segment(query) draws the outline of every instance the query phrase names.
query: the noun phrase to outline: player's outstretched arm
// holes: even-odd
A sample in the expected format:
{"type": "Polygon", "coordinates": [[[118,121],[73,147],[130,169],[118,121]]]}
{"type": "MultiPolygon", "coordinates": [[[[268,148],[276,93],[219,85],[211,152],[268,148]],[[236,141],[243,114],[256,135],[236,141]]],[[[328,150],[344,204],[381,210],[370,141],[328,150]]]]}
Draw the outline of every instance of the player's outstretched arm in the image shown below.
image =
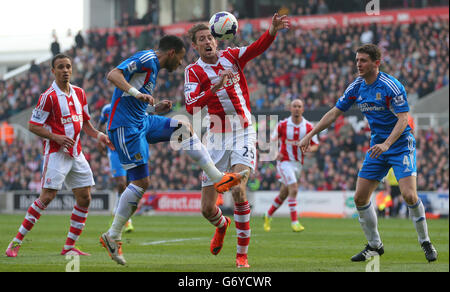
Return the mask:
{"type": "Polygon", "coordinates": [[[326,113],[310,132],[300,141],[299,146],[303,152],[308,152],[311,144],[311,140],[314,135],[318,134],[322,131],[330,126],[343,112],[336,107],[334,107],[326,113]]]}
{"type": "Polygon", "coordinates": [[[148,102],[150,105],[154,105],[154,100],[152,96],[150,95],[139,92],[139,90],[135,88],[127,82],[121,70],[117,68],[115,68],[109,72],[107,76],[107,80],[114,84],[114,86],[115,86],[124,92],[126,92],[130,95],[144,102],[148,102]]]}
{"type": "Polygon", "coordinates": [[[282,29],[289,28],[290,24],[288,19],[286,15],[280,16],[276,12],[272,18],[272,22],[270,26],[268,31],[267,31],[259,38],[254,42],[248,46],[243,54],[235,57],[239,59],[239,63],[242,68],[251,60],[262,54],[262,53],[268,49],[275,39],[277,32],[282,29]]]}
{"type": "Polygon", "coordinates": [[[114,146],[106,134],[95,129],[90,121],[85,121],[83,124],[83,128],[82,128],[85,133],[91,137],[97,139],[98,141],[99,142],[104,144],[110,148],[111,150],[115,150],[115,148],[114,146]]]}

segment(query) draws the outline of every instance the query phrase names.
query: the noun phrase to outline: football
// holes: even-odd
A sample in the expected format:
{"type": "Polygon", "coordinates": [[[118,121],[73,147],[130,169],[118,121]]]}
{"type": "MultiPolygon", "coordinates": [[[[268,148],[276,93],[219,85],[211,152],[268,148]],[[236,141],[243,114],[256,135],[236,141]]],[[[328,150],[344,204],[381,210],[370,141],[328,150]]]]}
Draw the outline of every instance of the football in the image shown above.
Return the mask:
{"type": "Polygon", "coordinates": [[[238,28],[238,22],[234,15],[226,11],[222,11],[214,14],[209,21],[209,25],[211,33],[215,38],[220,40],[229,39],[233,38],[237,32],[238,28]]]}

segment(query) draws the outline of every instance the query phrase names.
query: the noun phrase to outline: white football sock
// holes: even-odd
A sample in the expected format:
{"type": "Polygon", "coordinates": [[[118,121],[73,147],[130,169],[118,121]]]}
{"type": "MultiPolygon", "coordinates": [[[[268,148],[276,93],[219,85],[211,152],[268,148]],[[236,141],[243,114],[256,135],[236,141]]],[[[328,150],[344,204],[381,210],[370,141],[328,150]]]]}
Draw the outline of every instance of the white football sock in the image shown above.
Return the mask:
{"type": "Polygon", "coordinates": [[[381,239],[378,232],[377,223],[377,215],[375,210],[373,207],[371,202],[365,206],[357,207],[357,210],[359,214],[359,221],[362,228],[370,246],[373,248],[379,248],[382,244],[381,239]]]}
{"type": "Polygon", "coordinates": [[[122,230],[127,221],[129,220],[136,210],[139,202],[143,195],[145,190],[131,183],[127,187],[120,197],[119,203],[115,215],[113,223],[107,233],[115,240],[120,240],[121,236],[122,230]]]}
{"type": "Polygon", "coordinates": [[[430,241],[430,239],[428,235],[428,231],[425,213],[425,209],[423,204],[421,200],[419,199],[417,203],[411,206],[408,205],[408,206],[410,213],[411,218],[413,222],[418,235],[418,239],[420,244],[421,244],[426,241],[430,241]]]}
{"type": "Polygon", "coordinates": [[[201,142],[197,135],[194,133],[192,137],[189,138],[182,141],[181,144],[182,149],[201,167],[209,178],[214,182],[218,182],[223,178],[223,173],[219,171],[216,167],[209,154],[205,146],[201,142]]]}

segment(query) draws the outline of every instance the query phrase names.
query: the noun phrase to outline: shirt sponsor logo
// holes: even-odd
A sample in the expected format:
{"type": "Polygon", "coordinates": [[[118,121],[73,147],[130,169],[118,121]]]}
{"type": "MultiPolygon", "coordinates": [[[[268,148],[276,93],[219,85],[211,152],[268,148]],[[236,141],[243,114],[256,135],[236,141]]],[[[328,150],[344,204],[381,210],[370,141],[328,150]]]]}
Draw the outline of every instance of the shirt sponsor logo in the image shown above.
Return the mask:
{"type": "MultiPolygon", "coordinates": [[[[234,84],[239,83],[240,79],[240,75],[238,74],[234,74],[232,79],[228,79],[226,83],[218,90],[220,90],[233,85],[234,84]]],[[[211,88],[215,86],[215,84],[211,84],[211,88]]]]}
{"type": "Polygon", "coordinates": [[[152,82],[150,82],[148,83],[143,87],[151,94],[149,95],[153,94],[154,84],[152,82]]]}
{"type": "Polygon", "coordinates": [[[366,103],[362,103],[358,105],[361,112],[378,111],[384,111],[385,109],[385,107],[383,106],[379,106],[373,105],[366,103]]]}
{"type": "Polygon", "coordinates": [[[83,122],[83,115],[81,114],[77,115],[73,115],[70,117],[63,117],[61,118],[61,122],[63,125],[66,124],[76,122],[83,122]]]}

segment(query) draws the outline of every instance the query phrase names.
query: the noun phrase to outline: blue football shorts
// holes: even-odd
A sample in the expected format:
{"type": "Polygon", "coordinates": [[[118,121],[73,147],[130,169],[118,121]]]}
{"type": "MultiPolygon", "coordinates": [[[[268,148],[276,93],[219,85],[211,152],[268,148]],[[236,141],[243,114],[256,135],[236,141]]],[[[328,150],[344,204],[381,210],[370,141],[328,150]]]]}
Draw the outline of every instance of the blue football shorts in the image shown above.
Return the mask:
{"type": "MultiPolygon", "coordinates": [[[[403,135],[386,151],[377,158],[371,158],[369,151],[366,155],[362,166],[357,176],[367,179],[381,181],[387,174],[390,168],[392,167],[397,180],[410,176],[417,176],[416,157],[416,142],[414,136],[410,133],[403,135]]],[[[371,142],[371,146],[375,145],[375,142],[371,142]]]]}
{"type": "Polygon", "coordinates": [[[119,159],[119,155],[118,155],[117,151],[114,151],[108,148],[108,155],[110,166],[111,174],[113,178],[117,177],[126,176],[126,171],[122,166],[119,159]]]}
{"type": "Polygon", "coordinates": [[[113,130],[108,131],[109,137],[116,149],[121,164],[124,169],[129,171],[130,179],[136,178],[131,170],[137,167],[144,169],[148,172],[149,148],[149,144],[170,141],[171,135],[177,128],[178,122],[173,119],[156,115],[149,115],[140,127],[119,127],[113,130]]]}

